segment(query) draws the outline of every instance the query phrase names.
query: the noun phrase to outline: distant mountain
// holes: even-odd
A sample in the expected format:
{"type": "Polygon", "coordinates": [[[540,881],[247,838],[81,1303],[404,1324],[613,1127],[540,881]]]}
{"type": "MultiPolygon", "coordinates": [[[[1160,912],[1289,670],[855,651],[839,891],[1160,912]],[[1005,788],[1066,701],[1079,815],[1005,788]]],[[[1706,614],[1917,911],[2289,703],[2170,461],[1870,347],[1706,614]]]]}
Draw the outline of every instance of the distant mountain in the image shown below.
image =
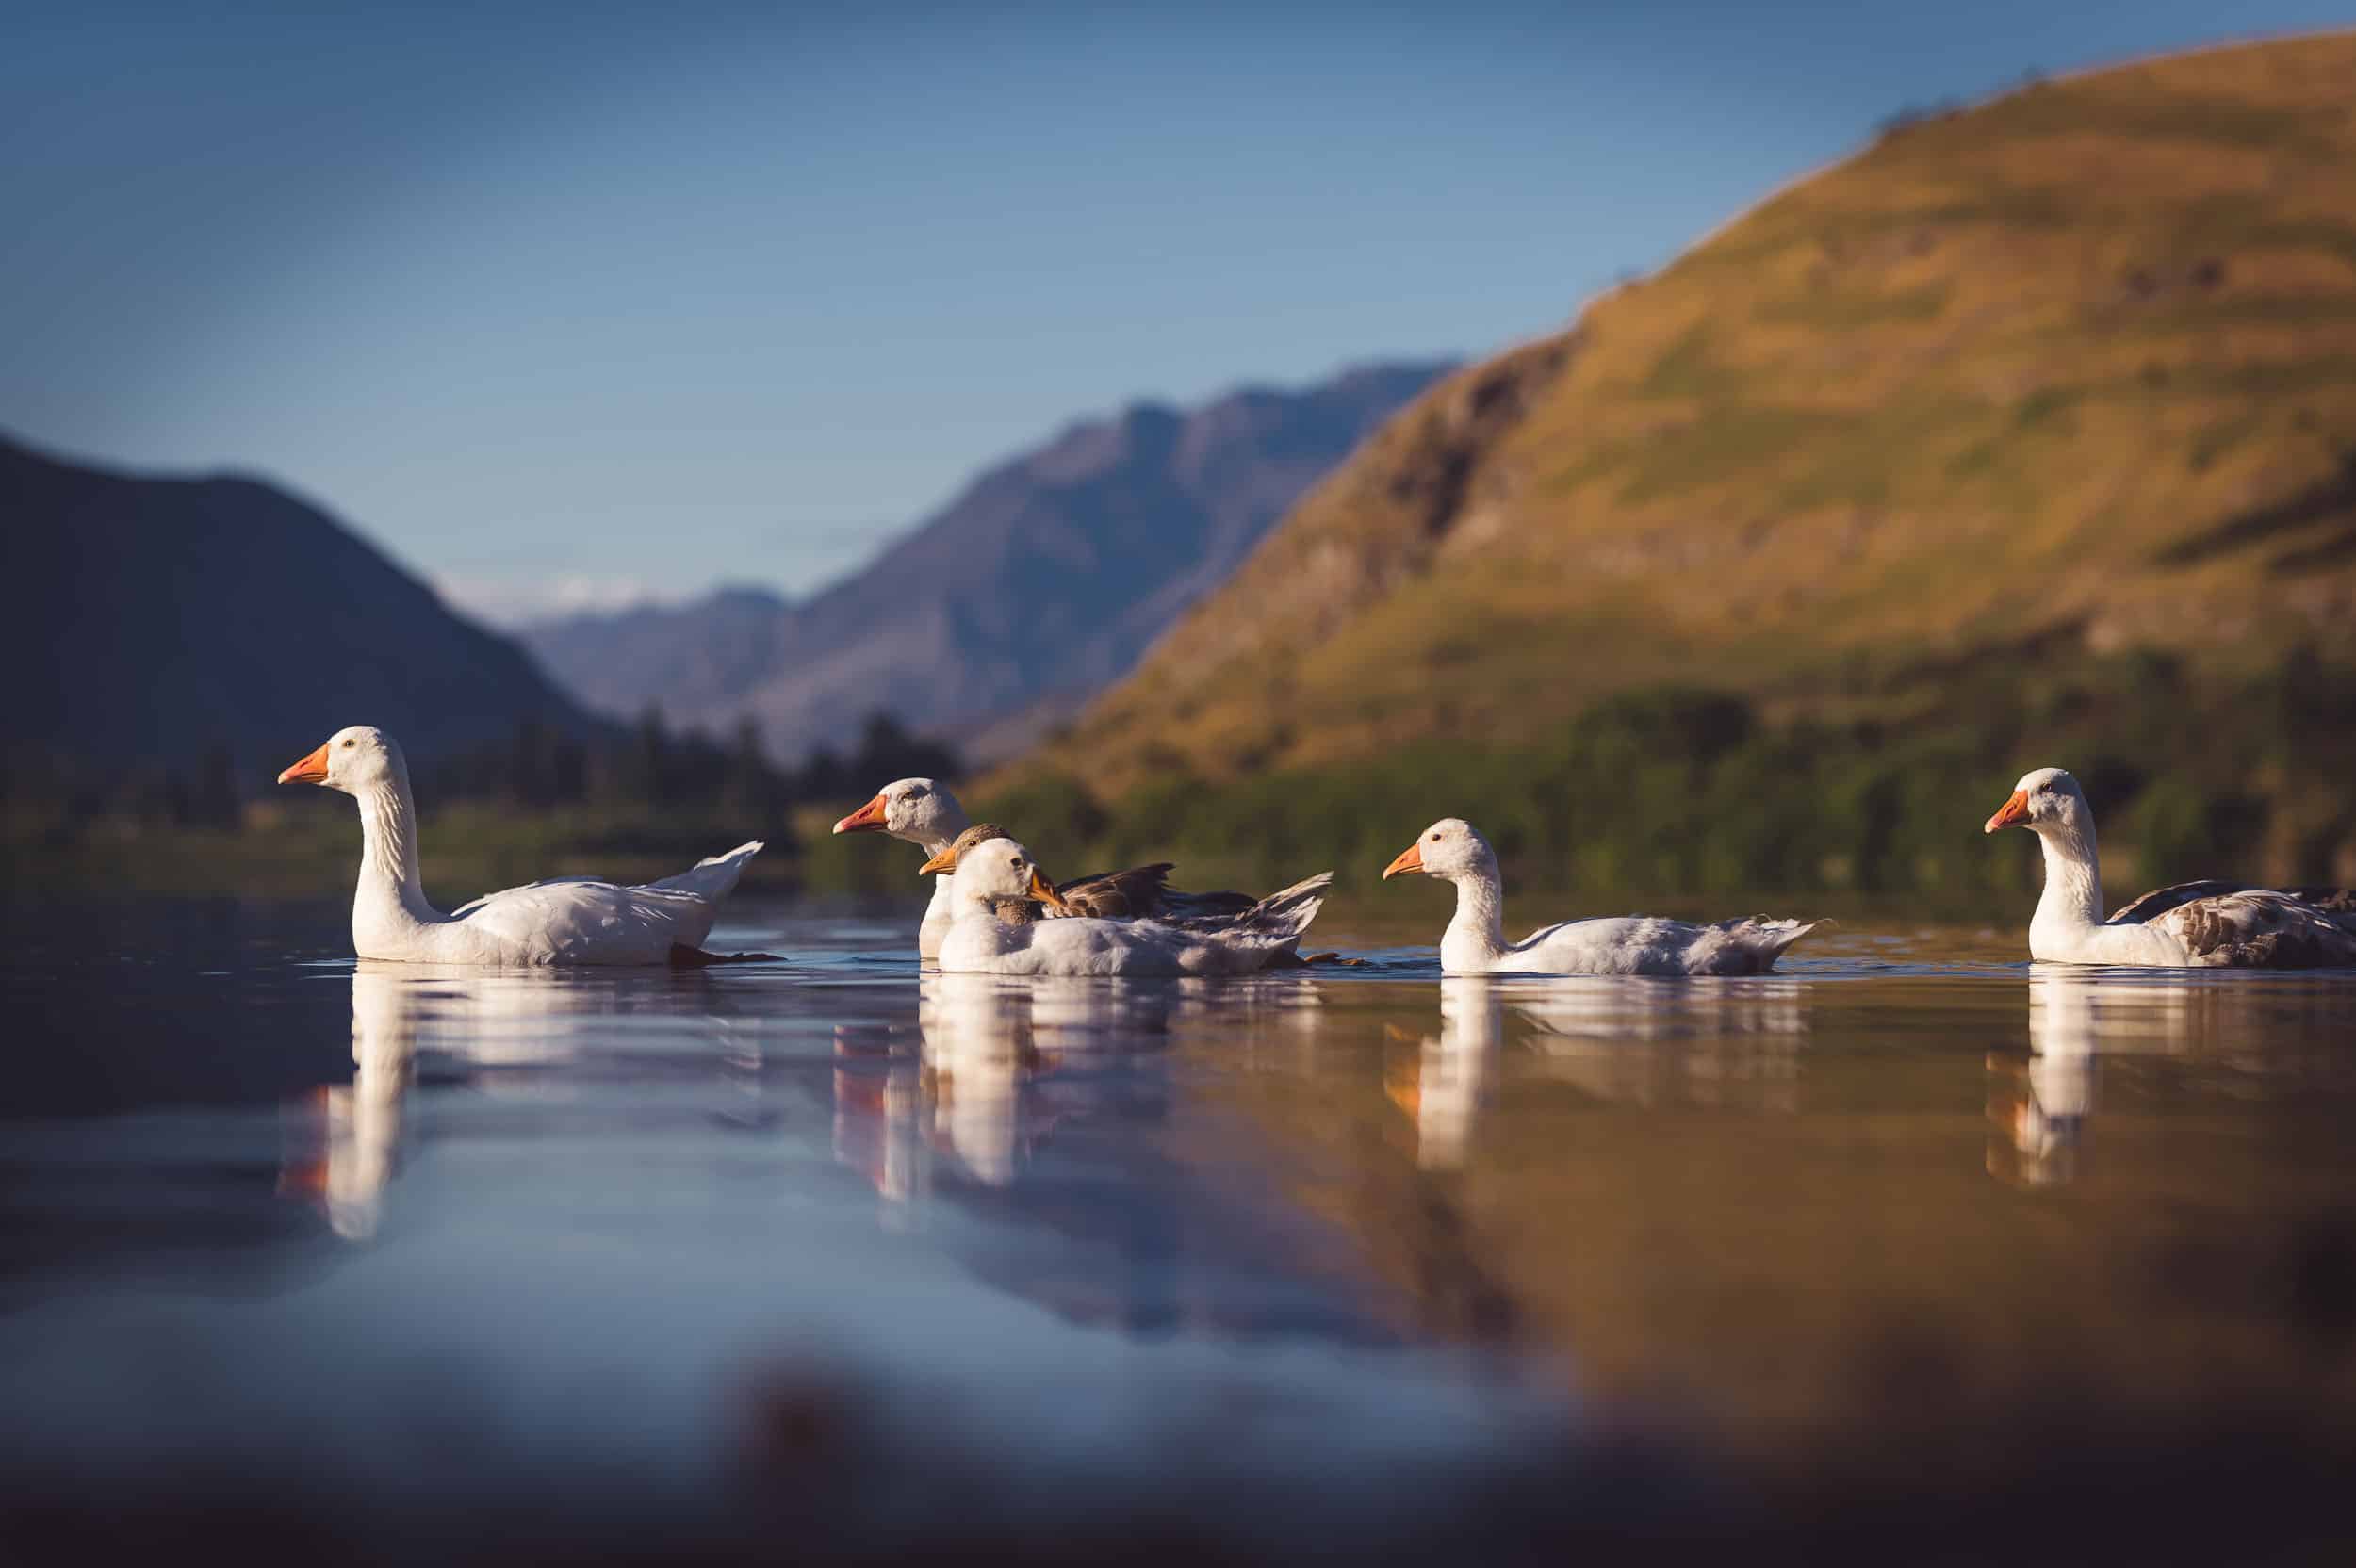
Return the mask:
{"type": "Polygon", "coordinates": [[[609,612],[579,613],[525,629],[519,635],[541,663],[581,699],[617,717],[635,717],[650,704],[661,705],[669,720],[711,724],[712,713],[765,681],[775,672],[793,608],[783,597],[759,587],[728,585],[683,608],[647,606],[609,612]]]}
{"type": "Polygon", "coordinates": [[[757,590],[728,589],[683,608],[579,615],[525,629],[523,639],[555,676],[590,706],[624,717],[658,704],[671,722],[722,730],[750,715],[781,759],[848,741],[868,712],[887,709],[908,727],[1006,755],[1128,670],[1174,618],[1223,580],[1291,503],[1449,366],[1397,364],[1362,368],[1301,391],[1246,388],[1191,411],[1142,403],[1113,418],[1075,424],[1045,446],[991,469],[862,570],[798,605],[757,590]]]}
{"type": "Polygon", "coordinates": [[[430,589],[334,519],[280,490],[248,478],[140,478],[69,465],[0,437],[0,516],[8,569],[0,587],[0,656],[17,676],[0,715],[0,741],[128,765],[179,766],[225,745],[247,779],[299,757],[342,725],[371,722],[391,731],[419,760],[509,735],[526,719],[579,734],[603,727],[548,680],[515,644],[450,613],[430,589]]]}

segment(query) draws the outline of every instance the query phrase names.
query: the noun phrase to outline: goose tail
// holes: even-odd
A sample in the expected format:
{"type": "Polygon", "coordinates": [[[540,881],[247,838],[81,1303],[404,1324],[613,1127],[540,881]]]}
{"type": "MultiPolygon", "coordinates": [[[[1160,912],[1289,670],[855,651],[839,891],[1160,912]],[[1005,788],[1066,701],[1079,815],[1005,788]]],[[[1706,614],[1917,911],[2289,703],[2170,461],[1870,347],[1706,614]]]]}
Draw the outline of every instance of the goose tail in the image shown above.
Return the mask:
{"type": "Polygon", "coordinates": [[[1237,914],[1214,918],[1220,936],[1254,947],[1289,951],[1304,934],[1318,912],[1334,875],[1329,871],[1307,878],[1266,897],[1237,914]]]}
{"type": "Polygon", "coordinates": [[[1731,972],[1763,973],[1773,969],[1785,951],[1818,930],[1833,928],[1838,923],[1827,919],[1811,921],[1754,917],[1722,926],[1727,933],[1730,947],[1745,960],[1731,972]]]}
{"type": "Polygon", "coordinates": [[[651,889],[686,893],[715,904],[726,897],[735,887],[749,860],[765,847],[763,841],[753,840],[723,855],[706,858],[690,870],[646,885],[651,889]]]}

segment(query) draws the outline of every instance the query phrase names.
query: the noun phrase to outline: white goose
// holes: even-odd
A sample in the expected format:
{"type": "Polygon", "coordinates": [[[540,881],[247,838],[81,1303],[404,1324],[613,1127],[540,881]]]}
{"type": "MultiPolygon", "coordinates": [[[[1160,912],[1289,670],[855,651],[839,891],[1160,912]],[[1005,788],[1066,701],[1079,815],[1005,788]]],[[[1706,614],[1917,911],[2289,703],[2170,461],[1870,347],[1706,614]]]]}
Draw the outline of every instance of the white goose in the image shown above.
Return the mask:
{"type": "Polygon", "coordinates": [[[1320,906],[1332,874],[1321,874],[1261,901],[1235,923],[1214,931],[1186,930],[1151,921],[1065,918],[1009,924],[998,916],[1001,901],[1037,900],[1055,909],[1060,899],[1023,844],[1002,837],[972,847],[962,854],[948,882],[956,916],[937,957],[942,972],[1058,976],[1232,975],[1256,972],[1290,955],[1320,906]]]}
{"type": "MultiPolygon", "coordinates": [[[[970,823],[960,804],[946,788],[931,778],[910,777],[886,784],[868,803],[833,824],[834,835],[875,831],[922,847],[929,858],[945,852],[970,823]]],[[[919,951],[921,958],[935,958],[955,919],[950,876],[938,877],[919,930],[919,951]]]]}
{"type": "Polygon", "coordinates": [[[2148,893],[2106,919],[2092,810],[2075,778],[2061,769],[2042,768],[2022,776],[2009,798],[1983,825],[1988,834],[2017,825],[2036,833],[2042,846],[2045,885],[2028,932],[2032,958],[2044,962],[2174,967],[2310,968],[2356,966],[2356,894],[2334,889],[2261,890],[2216,880],[2182,884],[2148,893]]]}
{"type": "Polygon", "coordinates": [[[334,788],[355,797],[364,830],[364,849],[352,910],[353,945],[360,958],[482,966],[650,965],[712,961],[700,949],[722,899],[733,889],[746,862],[764,846],[758,841],[703,861],[690,871],[644,886],[624,886],[588,877],[557,877],[486,895],[445,916],[431,906],[421,888],[415,808],[404,757],[397,743],[371,726],[349,727],[279,775],[279,783],[304,782],[334,788]]]}
{"type": "MultiPolygon", "coordinates": [[[[877,832],[924,847],[928,858],[926,873],[937,873],[932,898],[919,928],[919,957],[936,957],[955,918],[948,871],[956,865],[952,849],[972,825],[963,807],[947,788],[932,778],[911,777],[886,784],[867,804],[834,824],[833,834],[877,832]]],[[[1162,917],[1199,919],[1239,914],[1255,906],[1250,895],[1232,892],[1188,892],[1168,887],[1166,878],[1174,866],[1167,862],[1080,878],[1060,888],[1073,906],[1051,906],[1047,912],[1057,919],[1082,913],[1108,918],[1162,917]]]]}
{"type": "Polygon", "coordinates": [[[1435,823],[1384,869],[1383,879],[1403,874],[1427,874],[1456,884],[1458,907],[1439,944],[1442,968],[1449,974],[1495,972],[1570,974],[1737,975],[1768,972],[1783,951],[1824,923],[1755,918],[1698,925],[1650,917],[1592,919],[1546,926],[1518,944],[1503,939],[1501,878],[1496,855],[1484,838],[1460,818],[1435,823]]]}

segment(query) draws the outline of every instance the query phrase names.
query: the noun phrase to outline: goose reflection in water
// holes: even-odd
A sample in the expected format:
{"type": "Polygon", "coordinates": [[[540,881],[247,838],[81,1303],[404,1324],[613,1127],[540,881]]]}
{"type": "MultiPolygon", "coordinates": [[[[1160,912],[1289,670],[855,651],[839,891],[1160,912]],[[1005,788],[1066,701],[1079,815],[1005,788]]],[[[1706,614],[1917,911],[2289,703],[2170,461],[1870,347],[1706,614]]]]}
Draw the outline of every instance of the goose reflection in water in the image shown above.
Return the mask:
{"type": "MultiPolygon", "coordinates": [[[[2057,972],[2030,976],[2028,1031],[2031,1054],[2025,1063],[1994,1054],[1988,1056],[1988,1115],[1993,1128],[1987,1146],[1986,1168],[2000,1180],[2031,1186],[2062,1184],[2075,1178],[2078,1145],[2096,1102],[2097,989],[2086,975],[2057,972]]],[[[2108,1004],[2116,1009],[2125,1006],[2136,989],[2128,982],[2116,982],[2108,1004]]]]}
{"type": "Polygon", "coordinates": [[[1447,976],[1440,981],[1440,1034],[1423,1038],[1414,1056],[1394,1059],[1385,1074],[1386,1093],[1415,1121],[1418,1166],[1431,1170],[1455,1169],[1464,1164],[1475,1119],[1493,1094],[1503,1038],[1503,984],[1485,975],[1447,976]]]}
{"type": "Polygon", "coordinates": [[[312,1119],[303,1157],[290,1157],[281,1176],[280,1190],[318,1201],[335,1233],[353,1241],[372,1237],[378,1227],[383,1193],[398,1164],[403,1123],[403,1102],[415,1070],[416,1001],[392,966],[363,962],[352,979],[352,1043],[354,1070],[351,1084],[321,1086],[304,1104],[312,1119]]]}
{"type": "Polygon", "coordinates": [[[973,1178],[990,1186],[1006,1186],[1014,1179],[1020,1152],[1052,1125],[1053,1116],[1034,1087],[1042,1065],[1033,1035],[1034,994],[989,974],[931,974],[924,979],[919,1013],[928,1107],[921,1102],[907,1108],[920,1116],[929,1114],[931,1142],[958,1159],[973,1178]]]}
{"type": "Polygon", "coordinates": [[[1157,1120],[1169,1097],[1166,1051],[1191,1031],[1223,1035],[1225,1047],[1250,1056],[1315,1015],[1315,985],[1295,976],[1273,982],[1008,977],[975,973],[928,973],[920,977],[917,1031],[878,1023],[843,1024],[835,1028],[835,1154],[895,1205],[930,1195],[946,1159],[961,1179],[990,1188],[1013,1185],[1037,1149],[1062,1124],[1101,1114],[1157,1120]]]}
{"type": "Polygon", "coordinates": [[[1167,1031],[1168,993],[1118,980],[1016,979],[984,974],[933,972],[920,978],[916,1030],[875,1023],[838,1025],[835,1032],[835,1150],[838,1160],[862,1172],[882,1197],[899,1206],[929,1197],[937,1180],[936,1158],[944,1157],[968,1179],[992,1188],[1010,1185],[1031,1149],[1072,1106],[1071,1086],[1053,1081],[1071,1054],[1094,1048],[1130,1052],[1157,1045],[1167,1031]]]}
{"type": "Polygon", "coordinates": [[[1315,985],[1295,974],[1262,983],[1199,979],[1034,978],[943,972],[921,977],[916,1039],[885,1023],[837,1028],[835,1152],[886,1198],[883,1224],[929,1231],[975,1279],[1077,1322],[1162,1332],[1174,1328],[1248,1335],[1310,1332],[1351,1342],[1392,1342],[1403,1307],[1389,1298],[1346,1224],[1269,1195],[1297,1173],[1299,1152],[1218,1095],[1190,1095],[1176,1058],[1195,1051],[1227,1064],[1301,1049],[1320,1004],[1315,985]]]}
{"type": "MultiPolygon", "coordinates": [[[[506,1096],[560,1096],[568,1092],[557,1076],[536,1070],[573,1062],[581,1054],[578,1034],[630,1005],[630,993],[611,978],[544,970],[484,972],[476,968],[360,960],[351,976],[352,1078],[346,1084],[325,1086],[290,1104],[297,1129],[282,1169],[280,1190],[317,1203],[336,1234],[354,1241],[372,1238],[380,1225],[384,1192],[402,1164],[410,1098],[421,1052],[450,1066],[475,1086],[506,1096]]],[[[666,978],[656,1004],[677,1006],[679,989],[705,985],[704,976],[692,972],[666,978]]]]}
{"type": "Polygon", "coordinates": [[[1587,976],[1532,979],[1460,974],[1440,982],[1440,1032],[1386,1072],[1386,1092],[1416,1120],[1419,1164],[1429,1169],[1453,1168],[1464,1163],[1477,1122],[1495,1094],[1509,1043],[1536,1057],[1535,1072],[1570,1083],[1599,1101],[1644,1107],[1672,1102],[1789,1112],[1797,1105],[1797,1048],[1808,1028],[1803,983],[1788,977],[1688,980],[1587,976]]]}
{"type": "MultiPolygon", "coordinates": [[[[1988,1056],[1989,1136],[1986,1163],[1991,1175],[2025,1185],[2060,1184],[2076,1176],[2081,1145],[2098,1106],[2102,1057],[2197,1055],[2229,1067],[2243,1037],[2282,1043],[2304,1038],[2313,1021],[2335,1019],[2346,999],[2321,988],[2233,974],[2155,972],[2120,974],[2038,964],[2029,975],[2027,1061],[1994,1054],[1988,1056]]],[[[2277,1049],[2251,1066],[2271,1073],[2299,1067],[2297,1058],[2277,1049]]]]}

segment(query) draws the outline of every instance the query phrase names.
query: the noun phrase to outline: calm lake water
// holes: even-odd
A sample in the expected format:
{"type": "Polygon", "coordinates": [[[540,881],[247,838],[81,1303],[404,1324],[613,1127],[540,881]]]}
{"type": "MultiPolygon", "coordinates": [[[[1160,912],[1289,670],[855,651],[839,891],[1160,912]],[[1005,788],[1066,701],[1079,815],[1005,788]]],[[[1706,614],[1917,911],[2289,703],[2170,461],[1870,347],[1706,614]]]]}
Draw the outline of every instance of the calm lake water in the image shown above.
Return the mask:
{"type": "Polygon", "coordinates": [[[202,1533],[368,1558],[954,1553],[1074,1560],[1152,1544],[1219,1555],[1534,1556],[1595,1541],[2024,1562],[2111,1551],[2207,1561],[2334,1551],[2356,1435],[2356,976],[2053,972],[2021,961],[2021,933],[1847,928],[1757,981],[1441,980],[1432,952],[1319,929],[1369,966],[1232,982],[1019,982],[919,973],[910,917],[737,906],[712,940],[782,960],[700,972],[469,973],[352,962],[341,906],[161,904],[14,918],[3,972],[11,1070],[0,1128],[0,1509],[17,1540],[155,1548],[202,1533]]]}

